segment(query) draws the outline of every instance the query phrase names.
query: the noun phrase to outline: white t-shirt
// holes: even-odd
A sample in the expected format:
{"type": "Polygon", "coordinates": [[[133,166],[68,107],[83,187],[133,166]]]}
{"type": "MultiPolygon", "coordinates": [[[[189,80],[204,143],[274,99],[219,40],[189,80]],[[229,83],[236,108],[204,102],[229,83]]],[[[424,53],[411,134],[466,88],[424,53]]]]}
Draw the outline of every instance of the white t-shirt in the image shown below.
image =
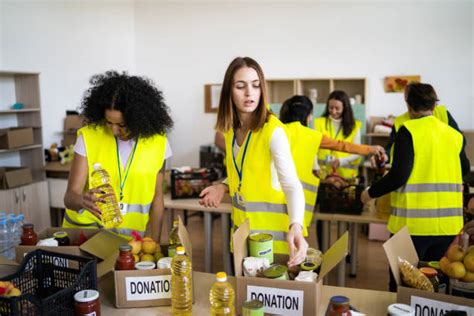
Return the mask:
{"type": "MultiPolygon", "coordinates": [[[[123,168],[125,168],[131,153],[135,144],[135,140],[130,140],[124,141],[117,139],[118,143],[120,158],[123,168]]],[[[83,137],[83,135],[79,135],[76,142],[74,149],[75,153],[87,158],[87,155],[83,137]]],[[[172,156],[172,149],[167,139],[166,142],[166,146],[164,158],[166,160],[172,156]]]]}
{"type": "MultiPolygon", "coordinates": [[[[272,186],[277,190],[282,189],[286,197],[290,224],[297,223],[304,227],[304,220],[305,200],[302,185],[297,175],[296,169],[292,157],[288,139],[284,131],[280,126],[274,129],[270,142],[270,148],[272,160],[271,164],[272,186]]],[[[240,148],[236,142],[233,147],[234,156],[237,156],[240,148]]]]}

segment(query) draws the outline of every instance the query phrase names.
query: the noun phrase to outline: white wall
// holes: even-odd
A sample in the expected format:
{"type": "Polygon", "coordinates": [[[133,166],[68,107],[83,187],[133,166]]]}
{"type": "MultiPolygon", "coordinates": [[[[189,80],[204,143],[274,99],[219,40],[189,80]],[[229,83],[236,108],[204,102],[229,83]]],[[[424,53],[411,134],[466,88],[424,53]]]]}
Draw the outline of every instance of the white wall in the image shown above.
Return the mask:
{"type": "Polygon", "coordinates": [[[88,86],[88,81],[91,75],[110,69],[128,70],[134,72],[135,59],[134,32],[134,10],[132,1],[99,2],[93,1],[3,1],[3,13],[0,20],[2,29],[1,38],[1,46],[2,68],[10,70],[36,71],[41,72],[40,78],[43,128],[43,139],[45,147],[62,139],[63,121],[66,109],[75,109],[80,106],[81,97],[88,86]]]}
{"type": "Polygon", "coordinates": [[[405,111],[402,94],[384,94],[381,81],[385,75],[421,74],[423,81],[432,83],[462,128],[474,128],[473,94],[474,50],[473,3],[469,1],[441,2],[417,2],[409,1],[349,3],[319,2],[196,2],[187,0],[182,3],[143,1],[113,3],[105,1],[74,4],[54,1],[29,3],[8,1],[4,4],[1,25],[3,29],[0,56],[4,68],[42,71],[42,96],[45,126],[45,145],[61,137],[54,132],[61,131],[64,109],[77,106],[91,74],[110,68],[126,69],[149,76],[162,88],[175,120],[175,127],[170,136],[174,153],[172,165],[197,165],[199,145],[212,142],[215,114],[203,114],[203,84],[221,82],[226,67],[235,56],[244,55],[253,57],[260,62],[268,78],[309,77],[368,77],[368,116],[375,115],[397,114],[405,111]]]}
{"type": "Polygon", "coordinates": [[[176,120],[176,127],[171,137],[175,154],[174,164],[197,163],[198,145],[212,140],[212,126],[215,121],[215,115],[203,114],[203,84],[221,82],[225,70],[232,58],[239,55],[251,56],[261,63],[267,78],[353,76],[368,78],[368,115],[382,115],[405,112],[405,106],[401,94],[384,94],[381,80],[387,75],[420,74],[423,81],[432,83],[437,90],[442,102],[446,103],[461,127],[472,128],[473,103],[470,94],[472,83],[472,3],[383,3],[348,4],[340,3],[208,3],[180,4],[137,2],[136,7],[136,44],[137,70],[152,76],[163,88],[176,120]]]}

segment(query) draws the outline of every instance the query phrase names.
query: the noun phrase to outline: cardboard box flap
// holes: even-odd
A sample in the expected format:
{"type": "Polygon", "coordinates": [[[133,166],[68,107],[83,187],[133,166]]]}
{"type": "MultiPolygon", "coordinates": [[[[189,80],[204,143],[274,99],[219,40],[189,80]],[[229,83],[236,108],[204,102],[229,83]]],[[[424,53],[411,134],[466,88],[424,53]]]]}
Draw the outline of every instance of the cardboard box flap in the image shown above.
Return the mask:
{"type": "Polygon", "coordinates": [[[102,230],[89,239],[84,243],[80,247],[81,250],[88,253],[93,255],[103,260],[117,253],[118,249],[121,244],[127,244],[128,240],[116,234],[106,230],[102,230]]]}
{"type": "Polygon", "coordinates": [[[324,254],[318,279],[321,280],[343,259],[345,258],[348,252],[348,232],[346,231],[324,254]]]}
{"type": "Polygon", "coordinates": [[[115,252],[101,262],[97,264],[97,277],[100,278],[110,272],[114,270],[115,263],[119,254],[118,248],[115,252]]]}
{"type": "Polygon", "coordinates": [[[185,252],[189,257],[192,263],[192,247],[188,233],[182,221],[180,216],[178,216],[179,225],[178,228],[178,235],[181,242],[185,249],[185,252]]]}
{"type": "Polygon", "coordinates": [[[248,218],[234,233],[232,236],[232,241],[234,257],[234,270],[236,276],[243,276],[242,265],[243,259],[247,257],[248,255],[247,242],[247,238],[250,233],[249,220],[248,222],[248,218]]]}
{"type": "Polygon", "coordinates": [[[400,273],[398,273],[399,269],[398,257],[406,260],[412,264],[412,265],[417,266],[419,259],[410,236],[409,231],[407,225],[398,232],[387,241],[383,245],[384,250],[388,259],[390,267],[392,271],[397,284],[399,285],[401,284],[400,273]]]}

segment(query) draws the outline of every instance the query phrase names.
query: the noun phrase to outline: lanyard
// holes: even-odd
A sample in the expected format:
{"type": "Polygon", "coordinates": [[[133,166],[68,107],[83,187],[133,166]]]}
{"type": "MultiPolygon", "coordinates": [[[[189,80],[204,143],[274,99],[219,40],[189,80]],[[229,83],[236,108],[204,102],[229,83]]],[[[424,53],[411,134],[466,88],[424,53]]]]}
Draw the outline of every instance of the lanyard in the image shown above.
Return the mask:
{"type": "Polygon", "coordinates": [[[125,174],[123,182],[122,181],[122,174],[121,169],[122,169],[120,156],[119,151],[118,142],[116,138],[116,145],[117,159],[119,176],[120,192],[120,201],[122,201],[123,197],[123,189],[128,176],[129,171],[132,164],[135,152],[137,147],[138,142],[138,138],[135,144],[130,158],[126,167],[125,174]]]}
{"type": "Polygon", "coordinates": [[[235,132],[234,135],[232,145],[232,154],[234,165],[235,168],[238,174],[239,180],[238,190],[240,193],[241,183],[242,185],[243,171],[243,166],[249,142],[250,142],[251,134],[251,130],[248,135],[247,139],[245,143],[240,166],[240,171],[237,165],[235,156],[233,148],[234,148],[236,141],[236,136],[235,132]]]}

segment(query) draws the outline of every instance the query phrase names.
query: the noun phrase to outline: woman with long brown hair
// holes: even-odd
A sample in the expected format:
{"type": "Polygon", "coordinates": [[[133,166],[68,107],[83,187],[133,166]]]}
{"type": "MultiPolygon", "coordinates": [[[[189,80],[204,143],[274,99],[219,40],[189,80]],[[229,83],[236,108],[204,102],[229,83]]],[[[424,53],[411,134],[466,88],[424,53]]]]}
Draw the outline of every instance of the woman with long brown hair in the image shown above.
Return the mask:
{"type": "Polygon", "coordinates": [[[232,232],[247,219],[249,220],[251,233],[270,233],[273,237],[274,253],[290,254],[289,267],[298,264],[304,260],[308,246],[303,236],[307,234],[304,218],[305,201],[302,186],[297,175],[284,125],[266,108],[267,100],[264,74],[258,63],[250,57],[238,57],[231,62],[225,74],[220,98],[216,130],[224,134],[225,140],[228,182],[205,188],[201,194],[201,204],[210,207],[217,207],[225,193],[229,192],[232,198],[233,209],[232,214],[232,232]]]}

